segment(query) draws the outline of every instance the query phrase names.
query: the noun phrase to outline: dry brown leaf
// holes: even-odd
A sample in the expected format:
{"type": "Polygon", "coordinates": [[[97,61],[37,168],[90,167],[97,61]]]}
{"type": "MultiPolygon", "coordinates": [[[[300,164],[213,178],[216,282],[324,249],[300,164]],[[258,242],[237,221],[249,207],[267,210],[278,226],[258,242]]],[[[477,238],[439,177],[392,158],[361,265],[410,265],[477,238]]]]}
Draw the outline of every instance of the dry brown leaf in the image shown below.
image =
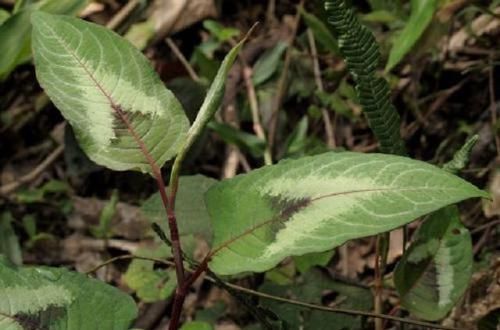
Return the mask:
{"type": "Polygon", "coordinates": [[[465,297],[464,302],[459,306],[455,307],[449,317],[443,321],[443,325],[457,327],[465,329],[477,329],[477,325],[478,321],[492,311],[496,309],[500,308],[500,256],[491,258],[491,263],[488,269],[473,274],[470,287],[465,297]]]}
{"type": "MultiPolygon", "coordinates": [[[[468,46],[474,43],[478,36],[479,37],[488,34],[498,34],[500,31],[500,20],[488,14],[483,14],[474,20],[470,26],[465,26],[458,31],[451,37],[449,42],[448,49],[451,53],[456,53],[468,46]]],[[[500,6],[493,10],[494,13],[498,15],[500,14],[500,6]]]]}
{"type": "MultiPolygon", "coordinates": [[[[113,235],[132,240],[142,239],[150,229],[149,221],[142,216],[139,207],[133,206],[125,203],[119,202],[116,207],[116,211],[111,224],[111,231],[113,235]]],[[[108,201],[101,200],[94,198],[73,197],[73,213],[70,215],[68,224],[70,228],[78,230],[86,230],[93,226],[98,225],[101,212],[108,201]]]]}
{"type": "Polygon", "coordinates": [[[497,170],[492,176],[489,185],[488,190],[490,193],[493,201],[485,201],[483,209],[484,213],[487,218],[491,218],[495,216],[500,216],[500,170],[497,170]]]}
{"type": "Polygon", "coordinates": [[[79,15],[81,17],[87,17],[93,14],[102,12],[105,8],[105,5],[101,3],[97,2],[94,1],[94,2],[89,3],[82,11],[79,15]]]}
{"type": "Polygon", "coordinates": [[[242,329],[233,323],[226,323],[224,324],[216,325],[215,329],[218,330],[238,330],[242,329]]]}
{"type": "Polygon", "coordinates": [[[181,30],[189,26],[206,18],[218,16],[217,15],[215,4],[213,0],[156,0],[154,4],[152,18],[154,22],[157,40],[161,40],[170,34],[181,30]]]}

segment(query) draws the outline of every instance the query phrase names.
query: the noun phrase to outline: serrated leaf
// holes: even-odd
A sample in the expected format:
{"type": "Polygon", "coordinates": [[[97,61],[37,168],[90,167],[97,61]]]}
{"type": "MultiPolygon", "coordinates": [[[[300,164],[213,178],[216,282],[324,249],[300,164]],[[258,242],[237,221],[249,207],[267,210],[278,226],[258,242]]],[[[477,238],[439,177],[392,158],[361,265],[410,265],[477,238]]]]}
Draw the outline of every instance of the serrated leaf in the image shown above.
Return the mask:
{"type": "Polygon", "coordinates": [[[75,272],[71,272],[63,268],[39,267],[15,267],[0,259],[0,320],[0,328],[4,330],[43,329],[55,330],[72,329],[79,329],[84,330],[99,329],[104,330],[127,329],[137,314],[137,308],[132,298],[115,288],[104,283],[75,272]]]}
{"type": "Polygon", "coordinates": [[[397,65],[412,48],[422,35],[431,22],[438,5],[438,0],[411,0],[411,14],[407,23],[402,31],[394,41],[385,70],[388,72],[397,65]]]}
{"type": "Polygon", "coordinates": [[[208,191],[206,197],[208,211],[213,223],[214,239],[210,269],[219,274],[235,274],[247,271],[264,271],[273,267],[286,257],[329,250],[351,239],[377,234],[402,226],[418,217],[450,204],[472,197],[488,197],[487,193],[459,178],[434,166],[404,157],[379,154],[346,153],[330,153],[293,160],[288,160],[272,166],[268,166],[217,184],[208,191]]]}
{"type": "Polygon", "coordinates": [[[433,213],[421,226],[415,239],[396,268],[394,275],[394,281],[401,298],[401,305],[415,315],[423,319],[434,321],[443,318],[453,307],[466,290],[472,274],[472,245],[470,233],[462,224],[459,217],[458,208],[450,206],[433,213]]]}
{"type": "Polygon", "coordinates": [[[32,15],[33,31],[33,48],[37,77],[40,83],[54,103],[73,127],[78,141],[82,148],[93,161],[114,170],[139,170],[143,172],[152,172],[147,156],[161,167],[164,163],[176,154],[186,135],[188,122],[180,104],[172,93],[167,90],[144,56],[127,41],[106,28],[78,19],[37,12],[32,15]]]}

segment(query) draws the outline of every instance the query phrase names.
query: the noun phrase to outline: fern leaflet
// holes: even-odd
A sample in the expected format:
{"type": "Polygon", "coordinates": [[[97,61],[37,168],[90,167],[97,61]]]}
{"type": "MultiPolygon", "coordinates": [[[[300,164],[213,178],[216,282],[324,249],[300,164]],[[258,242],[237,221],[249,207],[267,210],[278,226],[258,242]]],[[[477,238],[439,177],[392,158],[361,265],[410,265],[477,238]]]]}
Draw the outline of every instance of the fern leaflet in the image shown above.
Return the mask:
{"type": "Polygon", "coordinates": [[[380,60],[379,48],[374,37],[369,30],[360,23],[352,10],[348,8],[344,0],[327,0],[324,5],[328,16],[328,20],[338,38],[340,51],[346,61],[348,68],[356,83],[356,90],[361,104],[367,117],[370,126],[380,143],[381,152],[402,155],[406,154],[404,143],[400,134],[400,117],[391,101],[389,87],[386,81],[381,77],[377,76],[376,70],[380,60]]]}

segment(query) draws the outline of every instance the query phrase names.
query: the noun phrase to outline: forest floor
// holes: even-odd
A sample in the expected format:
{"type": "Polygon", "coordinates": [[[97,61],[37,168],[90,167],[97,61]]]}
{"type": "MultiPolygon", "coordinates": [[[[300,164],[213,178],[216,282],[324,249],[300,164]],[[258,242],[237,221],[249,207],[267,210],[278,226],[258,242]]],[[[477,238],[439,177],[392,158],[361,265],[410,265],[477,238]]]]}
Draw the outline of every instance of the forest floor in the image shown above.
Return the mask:
{"type": "MultiPolygon", "coordinates": [[[[271,147],[273,160],[318,154],[332,149],[376,153],[378,145],[364,118],[343,59],[319,41],[321,31],[313,31],[298,11],[299,1],[214,1],[210,0],[144,1],[101,0],[89,3],[78,16],[111,28],[131,41],[145,53],[162,79],[180,100],[192,121],[223,56],[255,23],[259,22],[230,73],[223,102],[215,124],[204,134],[188,156],[182,174],[186,176],[201,175],[217,179],[230,178],[264,165],[267,150],[260,135],[274,130],[271,147]],[[252,113],[256,108],[259,120],[252,113]]],[[[165,329],[171,300],[132,288],[130,260],[123,258],[96,269],[110,258],[142,252],[157,243],[149,223],[156,218],[143,204],[155,191],[155,181],[140,173],[111,171],[90,161],[78,146],[71,128],[38,85],[32,63],[27,61],[16,66],[0,84],[0,254],[9,252],[26,265],[62,266],[91,274],[135,296],[141,310],[134,327],[144,329],[165,329]]],[[[401,117],[401,131],[410,157],[439,165],[446,163],[468,138],[475,134],[479,137],[461,177],[492,194],[493,201],[470,200],[460,204],[461,219],[473,237],[474,273],[467,292],[442,324],[471,329],[487,317],[500,317],[500,67],[500,3],[496,1],[454,1],[435,12],[433,21],[410,52],[391,71],[382,73],[390,82],[394,103],[401,117]]],[[[291,258],[266,273],[233,278],[231,283],[270,294],[328,306],[372,311],[372,297],[375,270],[376,238],[370,237],[351,241],[334,252],[314,256],[311,266],[291,258]]],[[[201,278],[195,283],[186,300],[183,320],[211,324],[217,329],[258,329],[255,320],[234,296],[201,278]]],[[[384,63],[410,13],[409,1],[398,7],[391,1],[353,1],[360,19],[375,35],[380,44],[384,63]]],[[[262,298],[252,298],[276,316],[291,322],[291,329],[352,329],[373,327],[373,320],[315,311],[262,298]]],[[[403,252],[403,229],[391,232],[386,271],[387,283],[403,252]]],[[[388,283],[382,293],[384,313],[408,318],[408,312],[402,311],[395,288],[388,283]]],[[[193,235],[193,255],[198,258],[208,252],[207,238],[202,235],[193,235]]],[[[324,20],[321,1],[307,1],[303,8],[311,15],[324,20]]],[[[167,271],[151,266],[150,272],[154,272],[173,288],[167,271]]],[[[8,11],[13,10],[13,1],[1,0],[0,7],[8,11]]],[[[384,321],[384,328],[403,328],[399,322],[384,321]]],[[[185,191],[187,202],[198,187],[194,186],[185,191]]],[[[420,221],[409,224],[409,233],[415,233],[420,221]]],[[[163,170],[167,177],[170,167],[168,163],[163,170]]]]}

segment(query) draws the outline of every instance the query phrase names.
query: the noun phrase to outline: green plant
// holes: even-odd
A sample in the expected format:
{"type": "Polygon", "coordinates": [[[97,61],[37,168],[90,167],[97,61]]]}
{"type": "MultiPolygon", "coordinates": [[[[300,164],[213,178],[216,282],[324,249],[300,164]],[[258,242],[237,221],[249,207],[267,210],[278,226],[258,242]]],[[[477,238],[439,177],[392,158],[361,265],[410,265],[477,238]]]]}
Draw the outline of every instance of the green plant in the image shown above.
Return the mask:
{"type": "MultiPolygon", "coordinates": [[[[182,231],[177,219],[180,214],[176,204],[184,183],[180,176],[180,170],[187,153],[218,108],[223,94],[226,77],[244,41],[233,48],[221,65],[194,122],[190,126],[180,104],[172,93],[165,88],[142,54],[114,33],[102,27],[73,18],[36,12],[32,15],[33,31],[33,53],[38,81],[74,129],[81,147],[93,161],[114,170],[134,170],[150,174],[158,184],[159,196],[168,228],[167,234],[155,225],[160,238],[171,247],[174,271],[154,273],[150,255],[134,266],[150,272],[147,283],[137,283],[136,290],[145,297],[154,299],[167,297],[173,289],[173,275],[175,271],[176,282],[170,329],[178,328],[183,303],[190,286],[203,272],[207,272],[219,286],[232,290],[217,276],[270,270],[286,257],[330,250],[351,239],[382,233],[410,222],[419,217],[465,199],[475,197],[489,197],[486,193],[452,174],[429,164],[401,156],[344,152],[330,152],[315,156],[283,161],[222,182],[208,184],[205,200],[214,235],[211,251],[199,264],[191,260],[181,243],[182,231]],[[161,170],[167,161],[174,158],[167,191],[161,170]],[[150,290],[160,282],[165,284],[160,293],[150,290]],[[185,268],[185,261],[189,266],[189,273],[185,268]]],[[[74,313],[86,314],[92,323],[109,310],[100,308],[88,296],[95,291],[103,293],[102,303],[114,308],[113,322],[99,324],[98,329],[125,329],[135,316],[136,310],[130,298],[101,283],[67,271],[50,269],[16,268],[2,262],[0,266],[1,289],[22,302],[18,310],[9,310],[7,306],[0,306],[0,319],[11,323],[13,329],[29,318],[51,329],[65,328],[61,324],[74,319],[74,313]],[[40,306],[34,309],[27,304],[29,292],[53,292],[40,300],[40,306]],[[80,283],[88,290],[75,290],[75,283],[80,283]]],[[[343,53],[358,52],[346,58],[357,82],[359,96],[374,130],[381,142],[382,151],[401,154],[404,148],[399,133],[399,120],[390,102],[386,81],[374,74],[378,63],[378,54],[370,33],[353,24],[353,12],[345,11],[333,21],[344,32],[339,35],[339,48],[343,53]],[[356,43],[352,49],[344,48],[360,36],[369,48],[367,53],[358,51],[365,45],[356,43]],[[385,132],[376,125],[390,122],[385,132]],[[351,27],[354,35],[347,35],[351,27]]],[[[241,299],[265,327],[272,327],[259,309],[241,299]]],[[[82,329],[97,328],[95,323],[80,325],[82,329]]],[[[158,251],[161,259],[170,256],[164,251],[158,251]]],[[[127,274],[134,279],[134,268],[127,274]]],[[[101,224],[107,229],[107,221],[101,224]]]]}
{"type": "MultiPolygon", "coordinates": [[[[449,206],[431,214],[418,232],[414,241],[403,256],[394,273],[394,284],[401,297],[401,305],[422,319],[435,320],[443,318],[451,309],[464,293],[471,277],[472,261],[472,244],[469,231],[461,224],[457,206],[449,206]]],[[[348,7],[344,0],[325,1],[326,12],[330,15],[329,20],[339,40],[340,51],[345,58],[351,73],[356,81],[356,90],[371,127],[380,142],[381,150],[392,153],[405,154],[399,128],[399,116],[391,102],[387,82],[381,77],[376,76],[380,56],[377,44],[373,36],[356,18],[353,10],[348,7]]],[[[413,15],[402,36],[406,36],[405,42],[399,44],[399,50],[393,48],[389,60],[388,69],[395,65],[411,47],[431,19],[436,5],[433,1],[412,2],[413,15]]],[[[468,162],[468,156],[477,139],[476,135],[466,143],[444,167],[446,171],[457,174],[468,162]]],[[[384,272],[388,241],[387,237],[381,237],[378,254],[382,256],[378,270],[384,272]]],[[[377,292],[375,308],[381,309],[380,292],[377,292]]],[[[381,274],[377,273],[379,289],[381,285],[381,274]]],[[[382,327],[378,324],[377,329],[382,327]]]]}

